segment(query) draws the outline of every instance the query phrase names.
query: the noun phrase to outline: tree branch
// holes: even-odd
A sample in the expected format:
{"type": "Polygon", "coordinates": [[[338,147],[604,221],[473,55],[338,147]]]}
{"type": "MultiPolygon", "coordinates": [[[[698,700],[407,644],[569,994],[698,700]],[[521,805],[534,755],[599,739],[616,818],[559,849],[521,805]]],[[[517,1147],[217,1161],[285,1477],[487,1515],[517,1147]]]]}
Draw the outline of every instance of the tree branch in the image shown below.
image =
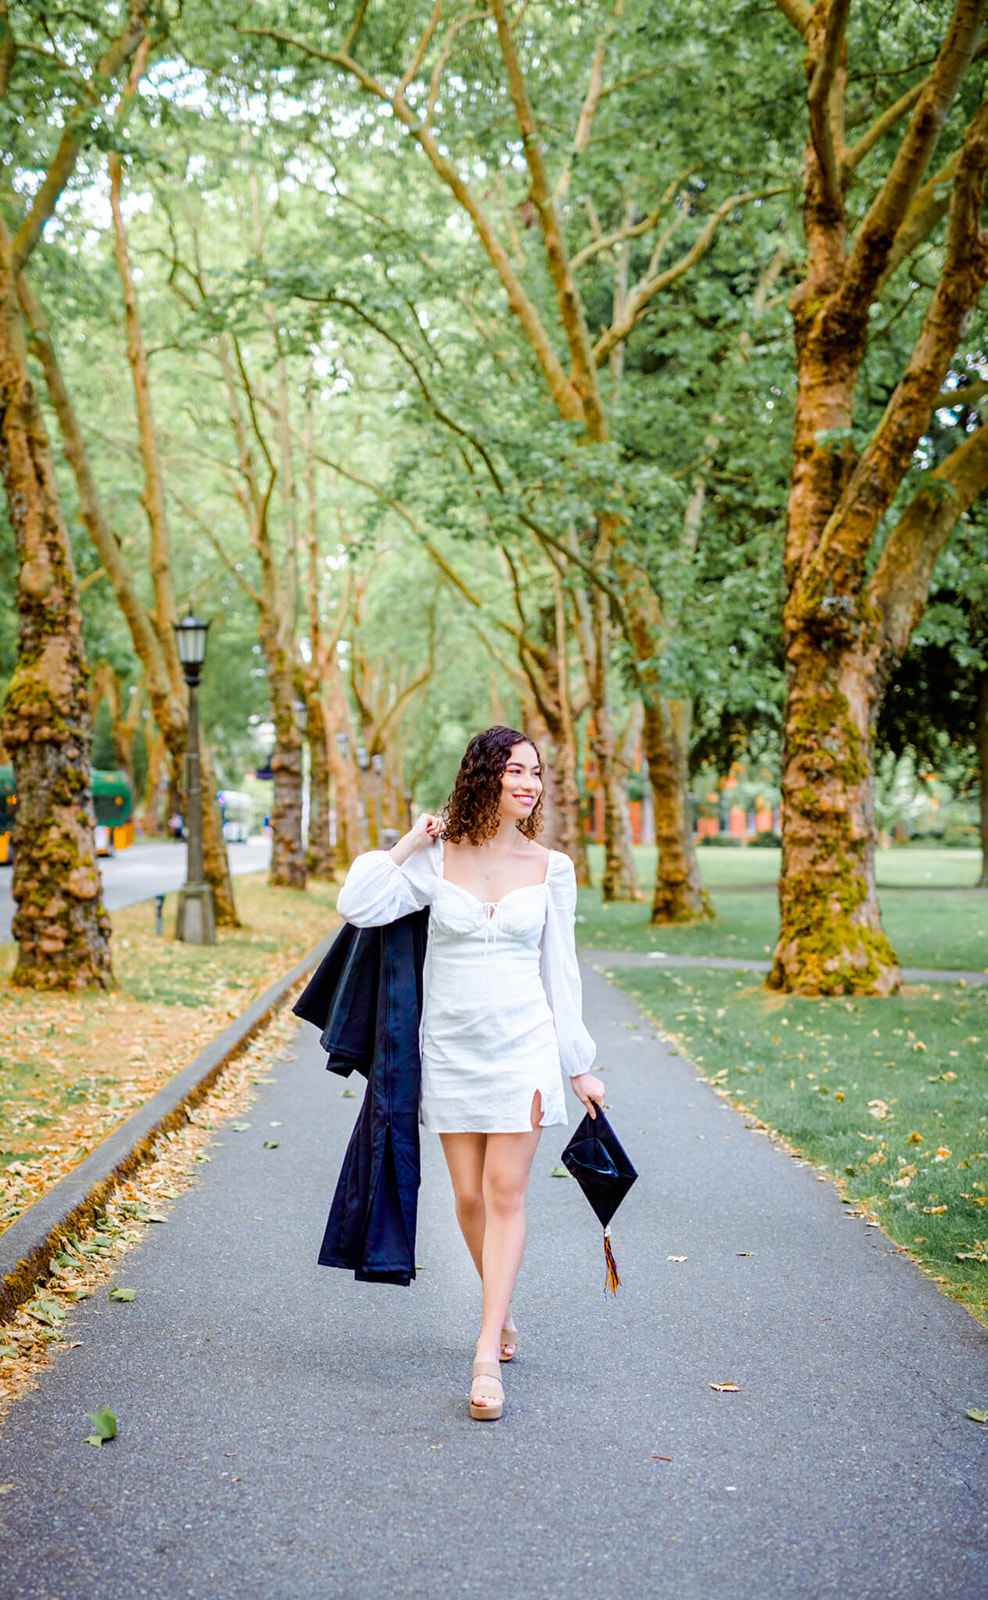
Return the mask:
{"type": "Polygon", "coordinates": [[[485,446],[476,436],[456,422],[439,406],[416,361],[406,349],[399,338],[360,305],[349,298],[332,293],[327,296],[316,296],[292,289],[300,298],[320,304],[338,305],[349,310],[394,348],[413,374],[428,407],[438,421],[473,447],[481,457],[499,494],[504,492],[502,480],[485,446]]]}
{"type": "Polygon", "coordinates": [[[345,53],[350,53],[358,37],[364,21],[370,0],[360,0],[354,20],[346,36],[343,48],[345,53]]]}
{"type": "Polygon", "coordinates": [[[262,604],[262,595],[249,581],[245,574],[227,551],[221,539],[210,525],[171,484],[168,485],[168,494],[180,508],[187,519],[196,525],[206,538],[220,559],[221,563],[256,607],[260,611],[262,604]]]}
{"type": "Polygon", "coordinates": [[[820,539],[813,557],[814,581],[840,559],[852,563],[861,561],[906,469],[935,406],[940,404],[941,386],[967,316],[988,279],[988,237],[979,226],[988,169],[988,104],[985,100],[966,131],[951,196],[948,231],[942,270],[907,366],[820,539]]]}
{"type": "Polygon", "coordinates": [[[955,0],[954,12],[935,65],[924,86],[887,177],[862,222],[841,286],[828,305],[828,317],[856,316],[871,303],[888,262],[893,241],[911,207],[938,142],[943,123],[971,63],[988,7],[988,0],[955,0]]]}
{"type": "Polygon", "coordinates": [[[535,305],[526,292],[505,248],[473,192],[441,150],[429,127],[416,121],[407,107],[394,97],[347,53],[324,51],[295,36],[276,29],[238,27],[238,32],[246,36],[270,37],[296,48],[313,58],[338,67],[354,76],[365,90],[392,107],[394,114],[424,151],[435,172],[450,189],[473,223],[482,245],[497,273],[507,296],[510,309],[519,319],[561,415],[568,421],[586,423],[580,396],[564,370],[542,323],[535,305]]]}
{"type": "Polygon", "coordinates": [[[811,136],[819,165],[826,199],[836,213],[842,205],[837,155],[835,151],[830,108],[831,92],[834,86],[843,47],[845,31],[851,0],[830,0],[825,29],[807,95],[811,136]]]}
{"type": "Polygon", "coordinates": [[[405,91],[417,75],[426,51],[437,26],[441,12],[443,0],[434,0],[432,13],[421,36],[411,64],[402,76],[395,94],[395,101],[405,106],[405,91]]]}
{"type": "Polygon", "coordinates": [[[812,7],[803,0],[775,0],[776,5],[797,32],[805,38],[808,30],[812,13],[812,7]]]}
{"type": "Polygon", "coordinates": [[[916,103],[925,89],[928,80],[921,80],[885,110],[855,144],[844,152],[840,165],[841,178],[845,183],[849,176],[886,134],[916,103]]]}
{"type": "MultiPolygon", "coordinates": [[[[15,235],[11,253],[11,266],[15,275],[22,269],[37,245],[74,168],[82,147],[80,124],[84,121],[80,105],[77,118],[69,120],[41,187],[28,214],[15,235]]],[[[89,107],[96,104],[100,95],[99,82],[101,78],[114,78],[135,52],[146,34],[145,17],[152,0],[130,0],[127,23],[96,64],[88,89],[87,102],[89,107]]]]}
{"type": "Polygon", "coordinates": [[[882,292],[889,279],[902,263],[923,241],[947,213],[950,203],[951,189],[960,153],[958,150],[943,168],[926,182],[917,192],[912,204],[892,243],[885,266],[876,289],[876,296],[882,292]]]}
{"type": "Polygon", "coordinates": [[[926,602],[933,567],[957,522],[988,485],[988,427],[982,426],[962,441],[938,468],[930,473],[894,527],[887,540],[870,585],[870,599],[881,614],[882,650],[889,670],[904,653],[926,602]]]}
{"type": "Polygon", "coordinates": [[[539,136],[504,0],[490,0],[531,180],[531,198],[539,217],[550,275],[554,285],[558,307],[573,365],[573,383],[581,403],[582,419],[591,438],[603,442],[610,434],[597,382],[596,369],[583,307],[575,282],[548,183],[539,136]]]}
{"type": "Polygon", "coordinates": [[[720,224],[734,210],[755,200],[787,192],[787,186],[777,185],[763,190],[734,195],[722,203],[711,216],[694,243],[684,255],[664,272],[641,281],[629,292],[622,314],[598,340],[593,351],[594,359],[598,368],[605,362],[613,349],[629,335],[645,313],[652,298],[685,275],[710,247],[720,224]]]}
{"type": "Polygon", "coordinates": [[[656,226],[661,214],[661,206],[638,223],[621,228],[607,235],[601,234],[571,258],[571,266],[574,271],[588,260],[600,253],[608,250],[628,239],[640,237],[656,226]]]}
{"type": "Polygon", "coordinates": [[[567,196],[574,164],[589,146],[592,124],[602,93],[603,68],[607,47],[619,20],[623,17],[625,0],[615,0],[613,20],[598,43],[592,61],[588,88],[580,113],[571,151],[558,180],[553,197],[554,204],[561,205],[567,196]]]}

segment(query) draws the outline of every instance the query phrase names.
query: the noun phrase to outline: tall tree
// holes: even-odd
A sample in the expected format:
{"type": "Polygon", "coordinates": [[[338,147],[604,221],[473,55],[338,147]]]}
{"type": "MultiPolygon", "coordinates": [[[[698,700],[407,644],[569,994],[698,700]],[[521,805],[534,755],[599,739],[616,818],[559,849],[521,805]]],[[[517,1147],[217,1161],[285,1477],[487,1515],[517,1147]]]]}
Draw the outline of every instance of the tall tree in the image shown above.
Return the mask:
{"type": "MultiPolygon", "coordinates": [[[[807,274],[792,297],[798,382],[786,552],[785,646],[788,676],[783,772],[784,840],[780,895],[781,927],[770,983],[792,992],[889,994],[901,980],[895,955],[881,927],[874,879],[873,728],[884,685],[922,611],[933,566],[958,518],[988,484],[988,429],[975,430],[937,467],[915,478],[915,457],[988,274],[988,239],[980,223],[988,164],[988,106],[972,76],[988,8],[984,0],[959,0],[953,5],[931,66],[902,64],[915,81],[849,141],[857,107],[848,101],[848,80],[872,69],[875,31],[900,30],[911,45],[901,8],[879,17],[878,8],[843,0],[776,0],[804,50],[808,115],[803,204],[807,274]],[[932,282],[912,348],[866,441],[856,435],[873,308],[898,267],[926,245],[943,218],[946,226],[923,261],[932,282]]],[[[929,9],[916,8],[928,37],[929,9]]]]}
{"type": "Polygon", "coordinates": [[[91,730],[88,709],[88,671],[69,539],[58,496],[47,434],[28,371],[17,280],[38,244],[94,125],[101,119],[114,80],[144,39],[149,0],[131,0],[123,26],[87,70],[67,66],[56,42],[30,39],[23,51],[12,29],[6,2],[0,10],[0,105],[8,99],[21,66],[28,81],[16,90],[30,98],[51,75],[74,103],[51,152],[34,151],[34,167],[45,172],[41,184],[21,198],[7,197],[7,214],[15,219],[13,229],[0,220],[0,464],[18,551],[19,658],[4,701],[1,737],[13,760],[19,800],[13,891],[16,908],[13,929],[19,952],[13,981],[36,988],[104,987],[110,980],[109,921],[103,908],[93,840],[94,821],[89,776],[91,730]]]}
{"type": "MultiPolygon", "coordinates": [[[[705,255],[722,225],[763,191],[750,188],[704,204],[705,218],[689,248],[667,267],[660,267],[662,252],[679,223],[698,208],[682,205],[678,184],[643,218],[628,219],[608,243],[654,234],[655,240],[640,277],[616,298],[610,317],[594,339],[567,231],[569,172],[589,147],[594,120],[604,99],[618,86],[603,83],[604,63],[619,33],[635,37],[620,0],[609,14],[593,6],[579,40],[587,88],[571,150],[551,182],[545,137],[531,100],[529,66],[569,39],[546,37],[538,19],[513,25],[501,0],[494,0],[489,11],[463,13],[437,3],[426,17],[414,6],[385,28],[372,6],[360,5],[344,40],[333,49],[296,31],[241,23],[242,34],[267,38],[356,79],[364,92],[386,106],[468,219],[525,342],[525,361],[538,370],[561,437],[567,436],[574,478],[596,478],[595,493],[574,528],[575,546],[522,503],[522,523],[570,560],[587,588],[585,610],[592,623],[585,639],[594,656],[588,679],[592,703],[594,750],[605,792],[608,836],[604,891],[606,898],[633,898],[637,893],[630,853],[622,844],[621,823],[625,812],[620,757],[607,690],[616,606],[637,661],[652,662],[661,649],[662,608],[629,534],[613,482],[615,436],[605,375],[615,357],[657,300],[705,255]],[[491,92],[513,120],[510,156],[500,135],[484,129],[478,142],[505,180],[514,177],[515,143],[520,140],[529,194],[520,203],[523,225],[534,241],[523,240],[513,221],[472,182],[463,113],[469,101],[486,104],[491,92]],[[491,82],[493,32],[499,60],[498,82],[491,82]],[[401,49],[406,65],[394,64],[401,49]]],[[[705,909],[695,869],[676,873],[667,890],[675,915],[704,914],[705,909]]],[[[656,694],[653,677],[643,671],[641,688],[648,705],[656,694]]],[[[670,717],[654,721],[655,741],[672,731],[670,717]]],[[[678,839],[682,855],[693,855],[687,830],[678,839]]],[[[684,777],[684,762],[673,753],[669,769],[684,777]]],[[[629,69],[633,82],[642,64],[632,56],[629,69]]]]}

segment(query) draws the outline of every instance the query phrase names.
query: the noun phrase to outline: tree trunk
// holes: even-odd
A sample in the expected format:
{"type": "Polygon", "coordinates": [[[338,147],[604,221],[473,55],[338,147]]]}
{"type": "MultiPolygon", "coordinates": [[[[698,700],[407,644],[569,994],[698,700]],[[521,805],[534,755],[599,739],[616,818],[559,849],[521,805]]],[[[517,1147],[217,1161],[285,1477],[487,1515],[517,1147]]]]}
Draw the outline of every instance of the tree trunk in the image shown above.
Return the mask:
{"type": "Polygon", "coordinates": [[[148,765],[140,811],[138,820],[146,833],[157,835],[166,831],[168,818],[172,814],[162,815],[161,780],[167,765],[167,753],[161,733],[156,724],[149,717],[144,725],[144,732],[148,765]]]}
{"type": "Polygon", "coordinates": [[[2,239],[0,266],[0,462],[19,563],[17,602],[20,624],[17,664],[4,698],[1,738],[13,762],[18,799],[18,816],[14,834],[13,896],[16,907],[12,928],[19,951],[12,982],[37,989],[106,988],[112,980],[109,943],[110,923],[103,906],[95,854],[90,775],[90,726],[88,712],[88,669],[68,533],[62,517],[43,418],[27,373],[25,350],[7,240],[2,239]]]}
{"type": "Polygon", "coordinates": [[[625,783],[625,769],[617,754],[610,707],[605,703],[593,705],[593,729],[590,742],[596,762],[604,798],[605,861],[602,887],[603,901],[633,901],[643,899],[635,876],[629,806],[625,783]]]}
{"type": "Polygon", "coordinates": [[[554,567],[555,609],[553,647],[548,653],[547,662],[551,706],[559,712],[550,722],[554,761],[554,797],[557,826],[558,847],[573,860],[578,886],[589,886],[591,881],[582,817],[577,773],[579,758],[570,687],[567,617],[563,586],[558,573],[554,567]]]}
{"type": "Polygon", "coordinates": [[[574,863],[578,885],[589,886],[590,876],[586,850],[586,838],[582,824],[580,796],[577,780],[577,753],[575,742],[567,739],[562,729],[553,733],[540,717],[534,727],[545,755],[546,813],[545,844],[566,853],[574,863]]]}
{"type": "Polygon", "coordinates": [[[332,880],[336,866],[335,853],[330,840],[330,776],[327,728],[322,700],[318,693],[308,698],[308,738],[310,753],[310,783],[309,838],[306,862],[308,871],[315,879],[332,880]]]}
{"type": "MultiPolygon", "coordinates": [[[[161,603],[171,593],[170,578],[158,596],[153,616],[142,599],[105,514],[79,422],[56,355],[43,310],[22,273],[19,285],[20,303],[31,332],[31,348],[44,373],[47,390],[59,422],[65,457],[73,473],[80,501],[80,517],[93,542],[113,589],[144,671],[149,703],[167,752],[174,783],[180,790],[187,736],[187,699],[173,634],[174,611],[162,612],[161,603]]],[[[203,818],[206,879],[212,890],[216,927],[239,927],[211,760],[203,740],[203,818]]],[[[170,566],[167,526],[163,517],[156,519],[155,541],[165,538],[164,549],[155,556],[159,569],[170,566]]],[[[145,433],[150,449],[155,442],[149,412],[145,433]]],[[[139,324],[130,330],[131,341],[139,337],[139,324]]],[[[149,400],[146,382],[139,391],[149,400]]]]}
{"type": "Polygon", "coordinates": [[[833,638],[803,635],[789,640],[790,685],[786,709],[782,781],[784,826],[780,899],[780,934],[770,981],[772,987],[812,994],[872,993],[881,995],[893,992],[902,980],[896,956],[881,927],[874,875],[875,829],[873,807],[873,722],[881,692],[873,655],[845,641],[842,649],[833,638]]]}
{"type": "MultiPolygon", "coordinates": [[[[295,720],[292,700],[280,694],[275,705],[276,744],[270,763],[274,777],[271,819],[272,845],[269,881],[273,886],[304,890],[306,886],[306,863],[302,837],[302,805],[303,791],[302,738],[295,720]]],[[[273,699],[277,690],[272,682],[273,699]]]]}
{"type": "Polygon", "coordinates": [[[940,268],[913,348],[881,417],[859,455],[853,440],[856,390],[868,347],[869,314],[894,263],[896,237],[906,236],[946,116],[977,50],[986,9],[984,0],[957,4],[887,174],[851,239],[845,196],[855,165],[877,140],[865,137],[851,150],[844,145],[845,26],[849,6],[828,2],[786,11],[806,43],[809,120],[803,206],[808,275],[792,297],[798,381],[786,549],[784,636],[788,680],[782,777],[784,836],[780,898],[781,928],[770,983],[791,992],[889,994],[902,978],[894,953],[880,926],[874,880],[873,727],[886,677],[923,609],[933,562],[963,506],[964,480],[977,478],[981,429],[932,472],[885,542],[872,578],[867,577],[876,534],[915,458],[971,312],[988,277],[988,241],[980,225],[988,160],[988,103],[980,101],[951,162],[948,222],[940,268]],[[960,493],[942,493],[941,475],[960,493]]]}
{"type": "Polygon", "coordinates": [[[334,659],[329,663],[325,684],[329,736],[327,746],[333,778],[336,817],[338,862],[339,868],[346,868],[355,856],[366,847],[364,842],[356,769],[353,756],[355,737],[341,671],[334,659]],[[336,737],[342,733],[347,735],[347,752],[342,754],[336,737]]]}
{"type": "MultiPolygon", "coordinates": [[[[692,834],[689,804],[689,752],[693,705],[687,700],[670,700],[663,694],[657,661],[667,630],[658,599],[643,573],[619,545],[616,563],[624,590],[629,640],[638,659],[638,676],[644,714],[644,746],[652,795],[657,854],[651,921],[655,924],[713,918],[715,914],[702,884],[692,834]]],[[[686,522],[686,546],[693,551],[702,499],[694,492],[686,522]]]]}
{"type": "Polygon", "coordinates": [[[980,819],[982,826],[982,874],[978,880],[978,888],[988,891],[988,667],[984,669],[978,683],[978,775],[980,779],[980,819]]]}
{"type": "Polygon", "coordinates": [[[692,707],[689,701],[670,701],[657,696],[644,700],[644,744],[653,802],[658,862],[653,895],[652,924],[683,922],[715,916],[710,901],[702,883],[693,841],[689,805],[689,744],[692,707]]]}

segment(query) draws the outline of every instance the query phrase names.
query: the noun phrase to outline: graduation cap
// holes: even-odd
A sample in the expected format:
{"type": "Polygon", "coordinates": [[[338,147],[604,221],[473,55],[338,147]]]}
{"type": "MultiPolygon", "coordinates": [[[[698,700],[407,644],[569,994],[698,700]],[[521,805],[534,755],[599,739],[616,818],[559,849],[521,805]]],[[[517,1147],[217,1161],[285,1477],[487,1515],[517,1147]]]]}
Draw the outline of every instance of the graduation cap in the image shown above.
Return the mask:
{"type": "Polygon", "coordinates": [[[614,1294],[621,1284],[610,1243],[610,1222],[638,1175],[599,1105],[595,1117],[586,1114],[562,1153],[561,1160],[580,1186],[604,1229],[604,1247],[607,1270],[605,1289],[614,1294]]]}

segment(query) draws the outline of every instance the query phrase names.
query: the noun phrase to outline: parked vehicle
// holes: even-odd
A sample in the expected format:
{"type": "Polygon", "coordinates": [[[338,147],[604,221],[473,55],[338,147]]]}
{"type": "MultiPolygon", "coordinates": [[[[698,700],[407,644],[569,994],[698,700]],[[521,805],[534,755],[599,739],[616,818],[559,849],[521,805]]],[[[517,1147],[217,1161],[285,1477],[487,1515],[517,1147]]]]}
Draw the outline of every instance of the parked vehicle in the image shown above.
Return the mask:
{"type": "Polygon", "coordinates": [[[125,773],[94,770],[92,774],[93,797],[96,821],[95,836],[97,855],[112,856],[119,850],[129,848],[134,842],[135,832],[133,820],[134,799],[132,786],[125,773]]]}
{"type": "Polygon", "coordinates": [[[248,842],[253,826],[253,802],[250,796],[241,792],[225,790],[217,794],[221,812],[224,838],[229,842],[248,842]]]}
{"type": "MultiPolygon", "coordinates": [[[[95,770],[91,773],[96,824],[95,840],[97,855],[112,856],[118,850],[129,848],[134,842],[135,833],[133,820],[134,798],[131,783],[123,772],[95,770]]],[[[16,788],[13,767],[0,767],[0,865],[11,865],[13,858],[12,838],[17,804],[16,788]]]]}

